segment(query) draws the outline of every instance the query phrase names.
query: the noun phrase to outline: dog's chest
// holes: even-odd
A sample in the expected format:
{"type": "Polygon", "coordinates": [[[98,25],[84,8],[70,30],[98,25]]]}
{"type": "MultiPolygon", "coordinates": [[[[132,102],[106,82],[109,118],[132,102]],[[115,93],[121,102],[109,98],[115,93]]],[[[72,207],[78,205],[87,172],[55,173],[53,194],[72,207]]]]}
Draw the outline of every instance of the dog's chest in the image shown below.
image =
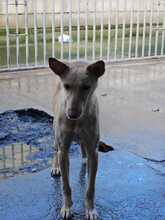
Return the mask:
{"type": "Polygon", "coordinates": [[[96,118],[91,116],[90,118],[86,118],[81,121],[79,121],[75,127],[74,132],[73,139],[74,141],[78,141],[78,142],[82,140],[92,138],[92,136],[95,136],[98,131],[98,123],[96,119],[96,118]]]}

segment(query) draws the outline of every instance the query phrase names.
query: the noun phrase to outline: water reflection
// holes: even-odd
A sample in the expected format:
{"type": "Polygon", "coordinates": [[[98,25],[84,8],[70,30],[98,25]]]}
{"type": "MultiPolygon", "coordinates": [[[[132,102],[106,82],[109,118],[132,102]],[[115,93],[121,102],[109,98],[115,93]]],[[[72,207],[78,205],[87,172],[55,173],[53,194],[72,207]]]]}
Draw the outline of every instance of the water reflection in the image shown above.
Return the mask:
{"type": "Polygon", "coordinates": [[[44,166],[48,167],[51,163],[51,159],[48,160],[47,163],[44,163],[44,159],[40,159],[35,156],[40,152],[40,149],[32,146],[21,143],[15,143],[17,144],[13,144],[3,147],[0,148],[0,179],[3,178],[5,178],[13,176],[16,174],[27,172],[35,172],[39,170],[44,168],[44,166]]]}
{"type": "Polygon", "coordinates": [[[164,71],[165,73],[165,66],[162,61],[162,63],[157,63],[156,60],[154,65],[154,63],[150,61],[150,63],[142,64],[129,64],[107,65],[107,67],[105,75],[101,78],[100,83],[100,87],[104,89],[107,89],[112,87],[119,88],[130,85],[140,83],[151,81],[158,79],[165,78],[164,71]]]}

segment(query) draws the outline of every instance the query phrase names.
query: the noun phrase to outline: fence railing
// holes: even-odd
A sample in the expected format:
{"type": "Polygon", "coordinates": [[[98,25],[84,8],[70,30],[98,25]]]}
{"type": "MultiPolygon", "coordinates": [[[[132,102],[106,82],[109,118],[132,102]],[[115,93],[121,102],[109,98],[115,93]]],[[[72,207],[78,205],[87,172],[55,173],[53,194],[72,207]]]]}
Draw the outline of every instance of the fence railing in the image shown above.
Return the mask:
{"type": "Polygon", "coordinates": [[[42,6],[42,10],[37,7],[35,0],[2,0],[5,10],[0,16],[4,22],[5,28],[1,23],[0,36],[0,70],[6,70],[43,67],[47,66],[48,57],[52,56],[64,60],[89,60],[103,59],[106,61],[114,61],[158,57],[163,57],[165,54],[165,3],[160,0],[150,0],[150,6],[148,3],[149,1],[107,0],[98,1],[96,0],[85,0],[82,5],[82,0],[67,0],[69,1],[48,0],[49,4],[45,0],[39,1],[42,6]],[[57,10],[57,2],[60,10],[57,10]],[[47,11],[47,5],[51,5],[47,11]],[[136,1],[136,5],[132,4],[136,1]]]}

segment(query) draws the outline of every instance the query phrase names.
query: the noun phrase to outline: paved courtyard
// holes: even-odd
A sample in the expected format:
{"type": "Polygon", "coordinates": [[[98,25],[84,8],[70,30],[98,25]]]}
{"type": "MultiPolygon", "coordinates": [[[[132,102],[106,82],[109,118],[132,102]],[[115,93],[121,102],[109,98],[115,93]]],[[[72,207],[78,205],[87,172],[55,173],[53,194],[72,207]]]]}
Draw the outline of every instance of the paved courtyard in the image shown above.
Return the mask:
{"type": "MultiPolygon", "coordinates": [[[[100,81],[99,87],[97,91],[100,104],[101,134],[101,139],[115,147],[115,151],[105,154],[99,152],[100,162],[97,178],[96,189],[96,205],[101,220],[165,220],[165,194],[164,190],[165,182],[165,100],[164,96],[165,92],[165,60],[149,60],[136,63],[124,63],[107,65],[105,74],[100,81]]],[[[28,219],[37,220],[41,219],[52,220],[60,219],[59,214],[62,199],[61,194],[60,179],[53,180],[50,176],[50,168],[33,174],[21,175],[0,181],[0,219],[7,220],[24,220],[28,219]]],[[[32,108],[42,110],[52,115],[53,74],[49,69],[43,69],[30,71],[5,73],[0,73],[0,112],[17,109],[32,108]]],[[[87,178],[85,172],[85,168],[80,161],[80,155],[71,155],[71,175],[70,179],[72,184],[74,205],[73,207],[74,213],[74,220],[84,219],[84,193],[86,188],[87,178]]]]}

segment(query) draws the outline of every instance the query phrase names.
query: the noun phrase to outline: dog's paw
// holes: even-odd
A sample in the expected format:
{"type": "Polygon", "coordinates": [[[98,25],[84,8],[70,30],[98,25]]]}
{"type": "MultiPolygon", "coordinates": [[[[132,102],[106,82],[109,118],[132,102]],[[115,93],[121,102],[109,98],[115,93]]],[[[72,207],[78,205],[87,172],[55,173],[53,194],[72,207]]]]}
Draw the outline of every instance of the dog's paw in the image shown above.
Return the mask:
{"type": "Polygon", "coordinates": [[[67,208],[63,206],[61,209],[61,212],[60,213],[62,218],[65,219],[70,219],[72,217],[72,213],[71,208],[67,208]]]}
{"type": "Polygon", "coordinates": [[[52,177],[54,178],[62,175],[61,174],[60,168],[54,168],[56,169],[52,169],[51,174],[52,177]]]}
{"type": "Polygon", "coordinates": [[[86,220],[98,220],[98,215],[96,209],[87,209],[86,212],[86,220]]]}

